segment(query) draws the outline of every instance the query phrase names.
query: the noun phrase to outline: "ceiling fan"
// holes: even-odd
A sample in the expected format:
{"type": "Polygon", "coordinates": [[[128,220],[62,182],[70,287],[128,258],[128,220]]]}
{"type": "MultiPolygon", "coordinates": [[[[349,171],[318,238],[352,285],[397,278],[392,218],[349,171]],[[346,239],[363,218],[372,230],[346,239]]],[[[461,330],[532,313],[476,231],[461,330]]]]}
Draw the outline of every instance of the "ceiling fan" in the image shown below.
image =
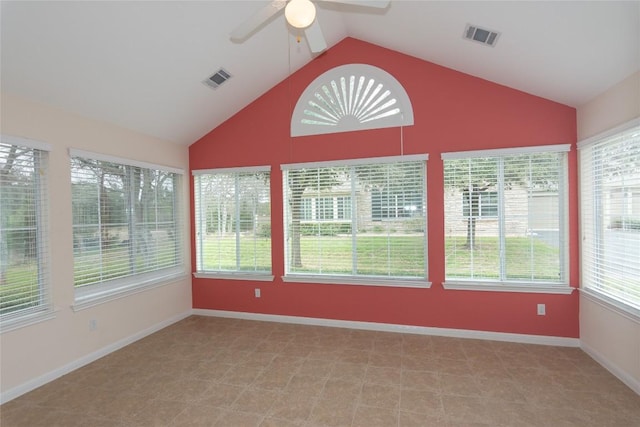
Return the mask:
{"type": "MultiPolygon", "coordinates": [[[[265,6],[247,19],[230,33],[230,37],[232,41],[242,42],[248,38],[263,25],[283,9],[288,24],[295,28],[304,30],[305,37],[312,53],[319,53],[328,48],[316,16],[316,11],[314,3],[310,0],[283,0],[285,1],[272,0],[265,6]]],[[[377,8],[386,8],[391,0],[314,0],[320,2],[377,8]]]]}

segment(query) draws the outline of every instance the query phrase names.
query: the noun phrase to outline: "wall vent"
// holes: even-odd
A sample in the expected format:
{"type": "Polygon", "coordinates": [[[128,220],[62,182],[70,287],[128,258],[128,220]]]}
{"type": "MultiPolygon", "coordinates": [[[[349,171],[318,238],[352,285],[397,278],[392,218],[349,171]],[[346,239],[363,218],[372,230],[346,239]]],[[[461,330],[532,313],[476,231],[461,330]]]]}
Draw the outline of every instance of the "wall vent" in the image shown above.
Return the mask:
{"type": "Polygon", "coordinates": [[[486,45],[493,47],[496,43],[501,33],[494,31],[490,30],[481,28],[473,25],[467,24],[465,28],[464,34],[464,38],[473,41],[486,45]]]}
{"type": "Polygon", "coordinates": [[[231,78],[231,74],[225,70],[221,68],[221,69],[203,81],[204,84],[212,88],[212,89],[216,89],[230,78],[231,78]]]}

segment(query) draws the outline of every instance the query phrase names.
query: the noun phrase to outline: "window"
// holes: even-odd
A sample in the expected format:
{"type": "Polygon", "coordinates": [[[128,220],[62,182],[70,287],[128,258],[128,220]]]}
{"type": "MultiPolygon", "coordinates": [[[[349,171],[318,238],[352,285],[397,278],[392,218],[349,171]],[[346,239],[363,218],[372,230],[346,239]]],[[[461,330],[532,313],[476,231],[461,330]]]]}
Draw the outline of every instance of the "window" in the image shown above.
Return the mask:
{"type": "Polygon", "coordinates": [[[566,242],[567,168],[566,153],[569,149],[568,145],[452,153],[444,153],[445,211],[445,287],[453,289],[474,287],[483,290],[528,290],[534,292],[568,293],[566,261],[568,248],[566,242]]]}
{"type": "Polygon", "coordinates": [[[323,221],[326,222],[348,222],[351,218],[351,196],[318,197],[320,198],[305,196],[301,202],[301,218],[302,222],[310,223],[323,221]]]}
{"type": "Polygon", "coordinates": [[[463,214],[465,218],[473,217],[474,218],[489,218],[494,219],[498,217],[498,193],[493,191],[473,191],[463,190],[462,194],[463,214]]]}
{"type": "Polygon", "coordinates": [[[378,188],[372,190],[371,201],[372,218],[377,221],[386,220],[393,220],[401,218],[408,218],[417,215],[421,215],[424,208],[423,203],[424,198],[422,192],[418,190],[410,188],[378,188]]]}
{"type": "Polygon", "coordinates": [[[80,303],[137,288],[153,285],[176,277],[184,272],[182,257],[182,226],[180,194],[181,182],[181,171],[169,168],[132,162],[127,160],[71,150],[71,167],[74,271],[74,282],[76,289],[76,301],[80,303]]]}
{"type": "Polygon", "coordinates": [[[334,219],[334,201],[333,197],[321,197],[315,199],[316,205],[316,219],[320,221],[328,221],[334,219]]]}
{"type": "Polygon", "coordinates": [[[196,251],[197,277],[211,276],[218,277],[244,278],[248,275],[255,280],[271,280],[271,248],[270,167],[257,167],[253,168],[242,168],[194,171],[196,239],[196,251]]]}
{"type": "Polygon", "coordinates": [[[581,226],[581,238],[582,284],[584,289],[640,315],[640,120],[636,120],[601,136],[579,143],[581,226]]]}
{"type": "Polygon", "coordinates": [[[51,314],[51,300],[49,282],[49,248],[47,227],[48,189],[47,185],[48,167],[48,145],[35,141],[3,136],[0,142],[0,319],[5,330],[51,314]]]}
{"type": "Polygon", "coordinates": [[[402,85],[389,73],[375,66],[364,64],[346,64],[327,71],[310,83],[298,99],[291,118],[291,136],[314,135],[369,129],[377,129],[390,127],[411,126],[414,122],[412,105],[408,95],[402,85]]]}
{"type": "Polygon", "coordinates": [[[420,286],[427,286],[426,223],[425,155],[306,164],[283,165],[286,261],[285,280],[292,281],[420,286]],[[397,207],[393,216],[387,215],[387,221],[378,221],[374,200],[381,194],[390,194],[397,207]],[[305,200],[315,200],[314,211],[316,222],[309,223],[305,200]]]}

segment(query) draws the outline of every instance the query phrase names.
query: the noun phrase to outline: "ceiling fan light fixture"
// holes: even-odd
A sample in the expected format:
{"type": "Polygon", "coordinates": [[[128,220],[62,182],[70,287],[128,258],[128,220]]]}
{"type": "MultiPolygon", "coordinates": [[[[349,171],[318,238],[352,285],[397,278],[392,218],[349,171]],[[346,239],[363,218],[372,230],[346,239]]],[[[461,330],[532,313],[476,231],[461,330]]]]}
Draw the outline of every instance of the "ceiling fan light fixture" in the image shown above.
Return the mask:
{"type": "Polygon", "coordinates": [[[316,15],[316,9],[314,4],[309,0],[290,0],[285,9],[285,16],[288,23],[296,28],[303,29],[309,27],[314,22],[316,15]]]}

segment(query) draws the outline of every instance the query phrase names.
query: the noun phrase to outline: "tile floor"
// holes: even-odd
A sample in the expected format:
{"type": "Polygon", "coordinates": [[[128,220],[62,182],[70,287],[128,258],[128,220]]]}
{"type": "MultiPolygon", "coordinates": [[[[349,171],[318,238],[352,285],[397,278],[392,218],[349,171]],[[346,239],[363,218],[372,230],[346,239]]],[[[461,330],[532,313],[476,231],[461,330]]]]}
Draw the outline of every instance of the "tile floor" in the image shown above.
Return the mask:
{"type": "Polygon", "coordinates": [[[172,426],[364,426],[599,426],[640,427],[640,397],[604,369],[579,349],[332,328],[192,316],[1,406],[0,423],[1,427],[22,426],[172,426]]]}

